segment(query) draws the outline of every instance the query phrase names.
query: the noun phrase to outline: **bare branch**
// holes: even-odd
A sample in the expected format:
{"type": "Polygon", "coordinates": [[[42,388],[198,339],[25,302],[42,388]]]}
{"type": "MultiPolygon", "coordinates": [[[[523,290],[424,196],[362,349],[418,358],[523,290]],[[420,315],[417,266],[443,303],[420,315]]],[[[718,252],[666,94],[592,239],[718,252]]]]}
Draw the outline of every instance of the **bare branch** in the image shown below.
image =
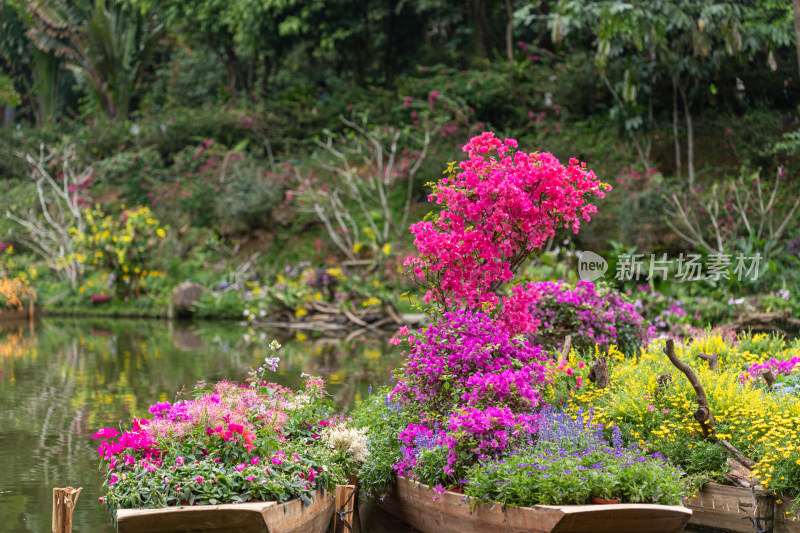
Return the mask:
{"type": "Polygon", "coordinates": [[[41,145],[37,156],[30,154],[17,154],[28,162],[31,168],[31,176],[36,188],[39,209],[20,212],[6,211],[6,217],[17,224],[21,230],[17,238],[22,243],[44,259],[48,266],[54,270],[60,277],[75,286],[81,274],[81,264],[76,260],[77,251],[73,235],[73,231],[82,232],[86,229],[80,205],[80,191],[92,176],[93,169],[89,166],[76,173],[75,168],[75,152],[73,146],[47,150],[41,145]],[[50,162],[59,159],[62,174],[60,183],[52,176],[47,167],[50,162]]]}

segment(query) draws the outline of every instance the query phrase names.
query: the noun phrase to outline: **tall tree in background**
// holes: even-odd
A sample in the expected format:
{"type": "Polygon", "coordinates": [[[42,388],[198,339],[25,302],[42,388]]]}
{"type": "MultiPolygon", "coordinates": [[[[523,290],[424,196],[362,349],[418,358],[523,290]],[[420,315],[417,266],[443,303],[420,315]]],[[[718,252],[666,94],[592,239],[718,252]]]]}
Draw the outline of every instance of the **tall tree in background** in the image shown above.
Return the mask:
{"type": "Polygon", "coordinates": [[[800,0],[793,0],[793,15],[795,35],[795,40],[798,62],[798,74],[800,74],[800,0]]]}
{"type": "Polygon", "coordinates": [[[562,0],[555,10],[553,24],[554,38],[558,39],[576,32],[582,38],[586,27],[591,28],[595,36],[595,58],[600,76],[616,103],[616,111],[624,118],[625,128],[631,136],[644,166],[649,166],[649,142],[642,140],[652,128],[652,101],[645,106],[639,101],[642,93],[651,98],[656,85],[666,80],[671,84],[673,96],[672,114],[675,145],[676,175],[682,176],[683,161],[679,131],[679,107],[683,109],[683,120],[686,131],[686,164],[689,186],[695,183],[694,152],[694,132],[691,107],[691,92],[720,69],[725,58],[734,57],[749,60],[759,56],[775,69],[774,49],[791,43],[791,30],[786,17],[788,0],[774,0],[766,11],[764,3],[747,0],[728,1],[708,0],[656,0],[587,2],[572,0],[562,0]]]}
{"type": "Polygon", "coordinates": [[[110,119],[115,119],[127,117],[137,80],[155,48],[163,32],[163,25],[153,20],[148,14],[123,2],[100,0],[32,0],[27,4],[34,24],[29,32],[37,49],[64,59],[79,81],[85,82],[98,105],[110,119]]]}

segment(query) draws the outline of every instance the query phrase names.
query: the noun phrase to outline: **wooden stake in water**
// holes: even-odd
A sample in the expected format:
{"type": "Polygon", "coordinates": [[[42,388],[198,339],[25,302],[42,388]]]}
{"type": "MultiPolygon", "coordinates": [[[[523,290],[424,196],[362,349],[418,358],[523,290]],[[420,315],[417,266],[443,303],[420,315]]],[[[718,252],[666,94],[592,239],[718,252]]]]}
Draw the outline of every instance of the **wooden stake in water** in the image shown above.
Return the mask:
{"type": "Polygon", "coordinates": [[[75,505],[76,505],[82,488],[77,488],[68,487],[64,488],[53,488],[53,505],[52,528],[52,533],[71,533],[72,529],[72,517],[75,505]]]}
{"type": "Polygon", "coordinates": [[[353,533],[355,497],[355,485],[337,485],[334,492],[335,500],[334,529],[334,533],[353,533]]]}

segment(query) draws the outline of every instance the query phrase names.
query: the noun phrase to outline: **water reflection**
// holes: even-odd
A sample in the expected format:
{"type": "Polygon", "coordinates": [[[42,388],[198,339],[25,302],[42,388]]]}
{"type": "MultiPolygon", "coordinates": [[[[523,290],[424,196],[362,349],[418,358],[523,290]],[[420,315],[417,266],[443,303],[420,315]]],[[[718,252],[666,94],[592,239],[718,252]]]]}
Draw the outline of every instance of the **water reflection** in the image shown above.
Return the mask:
{"type": "MultiPolygon", "coordinates": [[[[190,326],[151,321],[78,319],[47,320],[38,325],[0,323],[0,453],[4,460],[0,473],[0,522],[3,531],[49,531],[53,487],[70,485],[84,488],[75,512],[73,531],[112,531],[102,505],[97,502],[102,481],[96,458],[96,443],[90,438],[96,429],[143,415],[150,403],[174,399],[176,390],[190,390],[197,381],[243,380],[250,368],[260,365],[266,353],[261,342],[246,343],[247,329],[232,323],[203,323],[190,326]]],[[[387,383],[391,370],[399,363],[400,353],[383,339],[369,338],[343,339],[279,334],[261,336],[264,342],[277,337],[283,345],[276,381],[291,388],[300,385],[302,372],[325,376],[335,403],[345,412],[370,386],[387,383]]]]}

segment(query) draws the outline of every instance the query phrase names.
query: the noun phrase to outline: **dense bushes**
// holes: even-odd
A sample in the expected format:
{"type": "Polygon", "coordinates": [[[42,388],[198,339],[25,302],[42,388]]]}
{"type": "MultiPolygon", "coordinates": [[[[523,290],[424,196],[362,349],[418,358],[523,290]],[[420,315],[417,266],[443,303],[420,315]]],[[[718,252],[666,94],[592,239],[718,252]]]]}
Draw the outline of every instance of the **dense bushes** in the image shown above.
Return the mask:
{"type": "Polygon", "coordinates": [[[560,282],[540,282],[535,284],[538,295],[531,306],[531,312],[535,319],[540,321],[538,328],[533,335],[535,342],[540,343],[547,349],[556,350],[563,345],[566,336],[570,334],[573,347],[583,352],[593,351],[596,345],[603,349],[607,349],[613,344],[627,355],[633,355],[654,336],[655,329],[643,318],[636,306],[615,290],[599,287],[588,281],[579,281],[574,288],[560,282]]]}

